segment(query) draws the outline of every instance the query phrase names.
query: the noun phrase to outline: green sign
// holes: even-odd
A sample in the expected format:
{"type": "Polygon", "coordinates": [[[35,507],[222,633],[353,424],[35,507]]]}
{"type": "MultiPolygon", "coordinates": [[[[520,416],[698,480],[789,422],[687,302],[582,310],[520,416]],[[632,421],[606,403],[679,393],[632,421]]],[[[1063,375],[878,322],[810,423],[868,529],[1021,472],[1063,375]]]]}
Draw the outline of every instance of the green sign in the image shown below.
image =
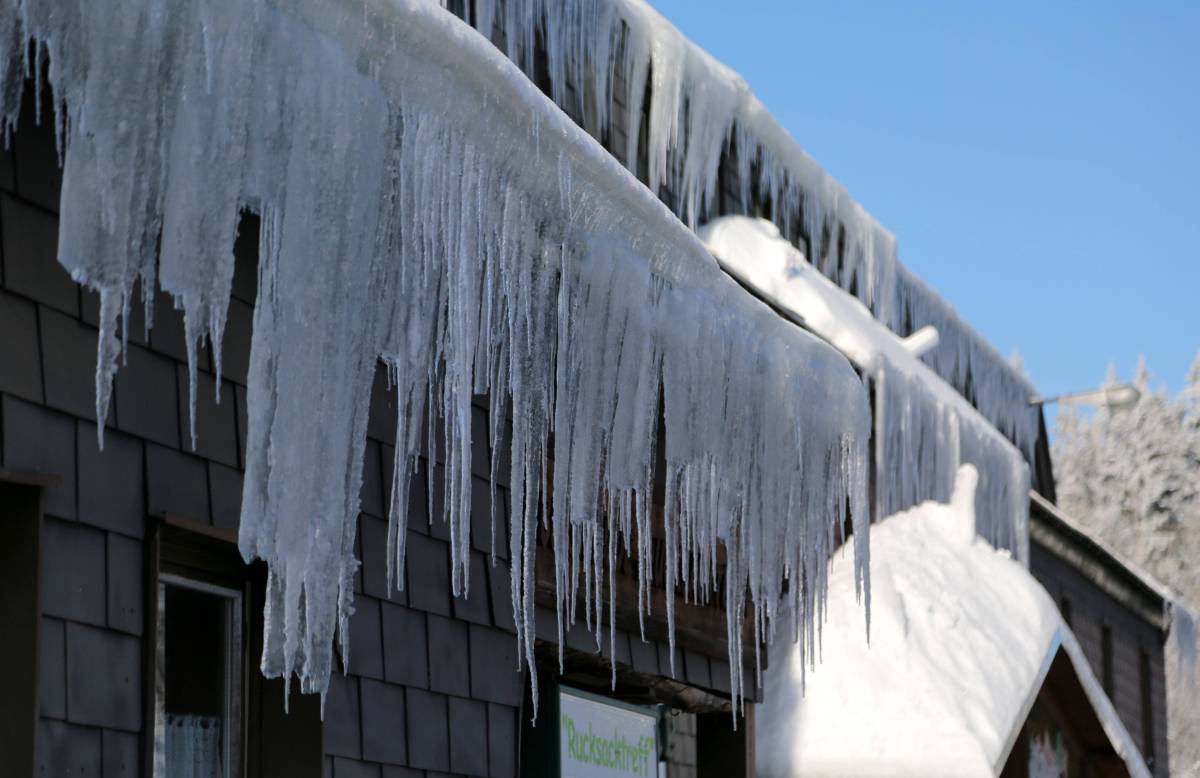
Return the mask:
{"type": "Polygon", "coordinates": [[[560,687],[559,711],[561,775],[565,778],[655,778],[657,774],[657,717],[652,711],[560,687]]]}

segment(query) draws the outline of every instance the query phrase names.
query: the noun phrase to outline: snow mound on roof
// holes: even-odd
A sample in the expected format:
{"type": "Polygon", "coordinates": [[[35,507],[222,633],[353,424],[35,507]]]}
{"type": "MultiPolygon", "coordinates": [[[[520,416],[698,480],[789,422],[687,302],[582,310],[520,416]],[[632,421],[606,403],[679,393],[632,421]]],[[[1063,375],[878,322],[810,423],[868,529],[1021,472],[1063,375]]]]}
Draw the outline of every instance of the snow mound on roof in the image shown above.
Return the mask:
{"type": "Polygon", "coordinates": [[[950,503],[927,502],[871,525],[873,607],[869,643],[863,637],[860,609],[855,605],[853,561],[844,553],[834,558],[829,571],[827,618],[822,630],[819,665],[790,648],[773,656],[764,678],[765,698],[756,721],[757,771],[766,778],[793,776],[993,776],[1001,770],[1055,655],[1064,650],[1114,749],[1133,775],[1148,775],[1143,761],[1049,595],[1020,563],[979,541],[971,531],[977,474],[970,464],[959,469],[950,503]]]}
{"type": "Polygon", "coordinates": [[[1008,555],[974,539],[971,508],[977,475],[969,464],[960,469],[951,504],[928,502],[872,525],[872,619],[869,645],[862,634],[861,611],[853,597],[853,570],[846,555],[836,557],[830,569],[829,592],[819,668],[811,672],[794,650],[773,658],[763,683],[768,692],[755,727],[759,772],[765,776],[812,775],[993,775],[993,766],[1007,754],[1010,733],[1023,722],[1027,698],[1039,684],[1062,621],[1052,601],[1026,570],[1008,555]]]}

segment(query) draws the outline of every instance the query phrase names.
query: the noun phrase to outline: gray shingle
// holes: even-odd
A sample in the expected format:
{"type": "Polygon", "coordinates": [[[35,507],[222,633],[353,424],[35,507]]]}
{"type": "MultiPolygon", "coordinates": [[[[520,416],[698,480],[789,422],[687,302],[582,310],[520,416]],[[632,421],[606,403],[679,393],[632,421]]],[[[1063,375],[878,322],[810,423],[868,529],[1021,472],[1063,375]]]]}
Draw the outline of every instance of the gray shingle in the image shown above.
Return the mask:
{"type": "MultiPolygon", "coordinates": [[[[22,101],[22,107],[18,129],[14,138],[14,151],[17,192],[20,196],[53,212],[58,212],[62,181],[62,170],[59,166],[53,127],[53,99],[47,86],[43,93],[41,101],[42,112],[39,122],[32,88],[26,88],[22,101]]],[[[49,81],[44,78],[43,83],[48,85],[49,81]]]]}
{"type": "Polygon", "coordinates": [[[240,215],[233,251],[235,261],[232,285],[232,297],[251,305],[255,304],[257,295],[258,247],[260,224],[260,216],[249,211],[243,211],[240,215]]]}
{"type": "Polygon", "coordinates": [[[395,445],[397,417],[397,391],[395,385],[389,388],[386,369],[380,362],[374,374],[368,420],[368,436],[384,443],[395,445]]]}
{"type": "Polygon", "coordinates": [[[136,345],[130,344],[125,353],[126,362],[118,371],[116,377],[116,403],[118,427],[125,431],[172,448],[179,448],[179,417],[175,362],[136,345]]]}
{"type": "Polygon", "coordinates": [[[489,774],[492,778],[516,778],[517,747],[517,725],[518,709],[508,706],[488,703],[488,752],[489,774]]]}
{"type": "Polygon", "coordinates": [[[46,401],[47,405],[85,419],[95,420],[95,387],[97,332],[71,317],[42,305],[39,311],[46,401]]]}
{"type": "Polygon", "coordinates": [[[606,621],[601,643],[601,654],[611,661],[613,657],[613,646],[615,642],[615,657],[618,664],[628,667],[633,663],[630,650],[630,636],[620,629],[616,630],[615,637],[610,633],[606,612],[606,621]]]}
{"type": "MultiPolygon", "coordinates": [[[[485,405],[472,405],[471,413],[472,423],[472,473],[476,476],[485,479],[489,478],[491,467],[491,458],[489,442],[490,429],[488,422],[488,412],[485,405]]],[[[478,398],[482,401],[486,401],[486,398],[478,398]]]]}
{"type": "Polygon", "coordinates": [[[240,523],[240,511],[243,487],[243,471],[225,466],[215,462],[208,462],[209,485],[213,525],[221,528],[237,530],[240,523]]]}
{"type": "Polygon", "coordinates": [[[7,195],[0,195],[0,231],[3,235],[3,261],[5,286],[10,290],[57,309],[72,316],[79,316],[79,289],[57,259],[58,220],[54,216],[7,195]]]}
{"type": "Polygon", "coordinates": [[[450,598],[449,549],[445,542],[427,537],[410,530],[408,534],[406,561],[408,599],[410,606],[428,612],[446,616],[451,614],[450,598]]]}
{"type": "Polygon", "coordinates": [[[452,602],[455,617],[462,620],[488,626],[492,625],[489,602],[488,581],[484,554],[473,550],[470,554],[470,579],[466,597],[453,597],[452,602]]]}
{"type": "Polygon", "coordinates": [[[104,730],[102,736],[103,758],[103,778],[138,778],[139,772],[139,744],[137,735],[109,730],[104,730]]]}
{"type": "Polygon", "coordinates": [[[382,778],[425,778],[425,773],[420,770],[394,766],[384,765],[382,778]]]}
{"type": "Polygon", "coordinates": [[[100,778],[102,766],[101,730],[75,726],[56,721],[40,720],[37,730],[37,755],[38,775],[57,778],[100,778]]]}
{"type": "Polygon", "coordinates": [[[389,598],[387,582],[387,545],[388,525],[386,521],[366,514],[359,514],[359,532],[362,548],[361,560],[362,564],[361,570],[364,590],[369,595],[404,605],[407,601],[407,592],[394,585],[389,598]]]}
{"type": "Polygon", "coordinates": [[[39,686],[39,715],[49,718],[66,719],[65,664],[65,627],[63,622],[54,619],[42,618],[38,660],[39,686]]]}
{"type": "Polygon", "coordinates": [[[107,568],[108,627],[139,636],[143,633],[143,583],[145,574],[142,542],[110,533],[107,537],[108,555],[107,568]]]}
{"type": "MultiPolygon", "coordinates": [[[[689,650],[684,652],[684,676],[689,684],[705,688],[711,688],[712,684],[708,658],[696,651],[689,650]]],[[[677,672],[681,669],[677,666],[677,672]]]]}
{"type": "Polygon", "coordinates": [[[141,728],[141,652],[139,639],[106,630],[70,623],[66,626],[67,662],[67,704],[68,718],[71,722],[136,732],[141,728]]]}
{"type": "Polygon", "coordinates": [[[323,725],[325,750],[327,754],[357,758],[361,755],[360,728],[359,679],[354,675],[344,676],[341,672],[332,672],[326,699],[323,725]]]}
{"type": "Polygon", "coordinates": [[[727,694],[731,694],[730,671],[730,665],[727,659],[722,659],[714,657],[709,657],[711,681],[711,688],[717,691],[727,694]]]}
{"type": "Polygon", "coordinates": [[[517,671],[516,641],[513,635],[494,629],[471,624],[470,632],[471,698],[515,706],[519,705],[523,695],[524,671],[517,671]]]}
{"type": "Polygon", "coordinates": [[[0,339],[0,364],[5,366],[0,372],[0,391],[14,394],[32,402],[40,403],[42,399],[42,371],[39,351],[37,310],[34,304],[15,295],[0,291],[0,332],[5,333],[0,339]]]}
{"type": "Polygon", "coordinates": [[[362,478],[360,493],[360,511],[376,517],[385,517],[384,499],[381,479],[380,448],[378,442],[368,439],[364,451],[362,478]]]}
{"type": "MultiPolygon", "coordinates": [[[[428,513],[427,485],[423,460],[421,460],[417,472],[409,475],[408,526],[410,530],[426,535],[430,533],[428,513]]],[[[395,458],[395,448],[381,443],[381,458],[385,464],[383,484],[385,505],[391,506],[392,494],[392,486],[391,482],[395,458]]]]}
{"type": "Polygon", "coordinates": [[[430,687],[434,691],[466,696],[470,694],[468,632],[466,625],[460,622],[430,614],[427,622],[429,649],[430,687]]]}
{"type": "Polygon", "coordinates": [[[382,763],[403,765],[406,761],[405,700],[403,687],[366,679],[361,680],[361,700],[363,739],[363,759],[382,763]]]}
{"type": "MultiPolygon", "coordinates": [[[[173,297],[160,289],[155,292],[154,305],[153,327],[150,334],[150,348],[154,351],[171,358],[175,361],[186,363],[187,355],[184,315],[182,311],[176,309],[173,297]]],[[[207,348],[197,346],[196,365],[199,370],[211,370],[207,348]]]]}
{"type": "Polygon", "coordinates": [[[90,524],[134,537],[143,537],[145,528],[143,443],[139,440],[112,430],[105,431],[104,451],[99,451],[95,425],[89,422],[80,422],[77,429],[79,492],[79,519],[90,524]]]}
{"type": "Polygon", "coordinates": [[[146,444],[146,459],[148,512],[152,515],[172,515],[209,523],[209,504],[207,472],[204,460],[153,444],[146,444]]]}
{"type": "MultiPolygon", "coordinates": [[[[490,483],[486,478],[472,477],[471,505],[472,545],[475,549],[491,555],[493,536],[493,522],[490,483]]],[[[498,490],[496,496],[495,525],[495,548],[497,559],[508,559],[508,539],[506,529],[506,494],[498,490]]]]}
{"type": "Polygon", "coordinates": [[[473,776],[488,776],[488,754],[485,735],[488,721],[486,704],[480,702],[453,697],[449,699],[450,743],[450,768],[455,772],[473,776]]]}
{"type": "Polygon", "coordinates": [[[409,766],[443,771],[449,767],[447,711],[447,699],[441,695],[410,688],[405,690],[407,713],[409,766]]]}
{"type": "Polygon", "coordinates": [[[352,759],[340,758],[333,759],[333,772],[334,778],[380,778],[380,766],[352,759]]]}
{"type": "Polygon", "coordinates": [[[225,332],[221,343],[222,351],[222,376],[241,385],[247,384],[249,366],[252,331],[253,309],[251,305],[236,299],[230,299],[225,332]]]}
{"type": "MultiPolygon", "coordinates": [[[[445,467],[439,464],[434,467],[433,494],[431,505],[432,509],[432,522],[428,522],[428,532],[433,537],[448,542],[450,538],[450,530],[445,501],[445,467]]],[[[422,477],[427,478],[427,471],[423,471],[422,477]]],[[[426,488],[429,489],[428,480],[426,480],[426,488]]]]}
{"type": "Polygon", "coordinates": [[[15,192],[15,173],[12,147],[6,144],[0,143],[0,189],[10,193],[15,192]]]}
{"type": "Polygon", "coordinates": [[[383,623],[383,637],[385,677],[388,682],[423,688],[429,688],[427,649],[426,616],[422,613],[385,602],[381,604],[383,623]]]}
{"type": "Polygon", "coordinates": [[[631,664],[634,671],[653,675],[659,675],[658,653],[656,643],[643,641],[637,632],[636,632],[630,635],[631,664]]]}
{"type": "MultiPolygon", "coordinates": [[[[124,322],[118,317],[117,328],[118,336],[125,340],[145,347],[148,343],[145,330],[145,312],[142,300],[140,282],[135,282],[130,294],[129,315],[128,321],[124,322]],[[129,325],[127,334],[122,328],[125,324],[129,325]]],[[[93,328],[99,329],[100,298],[98,293],[84,286],[80,286],[81,304],[81,318],[83,322],[93,328]]]]}
{"type": "Polygon", "coordinates": [[[674,672],[672,674],[671,653],[669,645],[665,643],[656,643],[656,647],[658,652],[658,662],[661,674],[673,678],[682,679],[684,675],[685,669],[683,661],[682,650],[677,646],[674,653],[674,663],[673,668],[674,672]]]}
{"type": "Polygon", "coordinates": [[[350,656],[348,669],[354,673],[368,678],[383,679],[383,668],[380,602],[373,598],[359,595],[355,599],[354,605],[355,611],[350,620],[350,656]]]}
{"type": "Polygon", "coordinates": [[[45,513],[67,519],[74,519],[76,514],[75,421],[68,416],[5,395],[0,401],[0,416],[3,428],[3,450],[4,466],[11,470],[53,475],[61,480],[43,490],[42,508],[45,513]]]}
{"type": "Polygon", "coordinates": [[[216,461],[231,467],[239,466],[239,457],[237,437],[236,406],[233,384],[223,381],[221,403],[216,403],[215,392],[216,383],[213,374],[202,371],[197,371],[195,419],[196,443],[193,451],[190,433],[189,375],[185,365],[177,365],[178,406],[180,410],[179,419],[180,424],[179,435],[185,451],[194,453],[206,459],[216,461]]]}
{"type": "Polygon", "coordinates": [[[498,561],[495,566],[488,564],[486,570],[490,588],[494,625],[507,631],[515,634],[515,623],[513,613],[511,576],[511,568],[508,562],[498,561]]]}
{"type": "Polygon", "coordinates": [[[44,614],[102,626],[106,621],[105,570],[106,547],[104,533],[92,528],[47,517],[44,521],[42,532],[42,555],[41,588],[42,610],[44,614]]]}
{"type": "Polygon", "coordinates": [[[247,413],[247,407],[246,388],[241,386],[235,386],[236,407],[236,416],[238,428],[238,447],[241,462],[245,463],[246,436],[248,426],[247,413]]]}

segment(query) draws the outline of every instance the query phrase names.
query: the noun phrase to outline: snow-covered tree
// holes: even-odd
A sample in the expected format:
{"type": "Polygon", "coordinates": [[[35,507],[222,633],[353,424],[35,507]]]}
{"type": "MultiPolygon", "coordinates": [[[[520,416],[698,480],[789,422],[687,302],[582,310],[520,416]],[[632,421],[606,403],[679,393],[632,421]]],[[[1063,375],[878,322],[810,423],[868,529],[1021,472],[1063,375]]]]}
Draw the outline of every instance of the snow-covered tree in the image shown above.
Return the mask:
{"type": "MultiPolygon", "coordinates": [[[[1059,503],[1068,513],[1091,528],[1106,543],[1173,589],[1193,612],[1200,612],[1200,353],[1189,371],[1184,388],[1173,399],[1165,390],[1152,388],[1151,374],[1140,359],[1133,381],[1141,394],[1133,408],[1115,411],[1102,408],[1092,412],[1064,406],[1057,418],[1052,449],[1059,503]]],[[[1167,671],[1170,757],[1173,775],[1200,775],[1200,690],[1172,640],[1168,645],[1167,671]]],[[[1116,384],[1116,373],[1111,367],[1105,385],[1116,384]]]]}

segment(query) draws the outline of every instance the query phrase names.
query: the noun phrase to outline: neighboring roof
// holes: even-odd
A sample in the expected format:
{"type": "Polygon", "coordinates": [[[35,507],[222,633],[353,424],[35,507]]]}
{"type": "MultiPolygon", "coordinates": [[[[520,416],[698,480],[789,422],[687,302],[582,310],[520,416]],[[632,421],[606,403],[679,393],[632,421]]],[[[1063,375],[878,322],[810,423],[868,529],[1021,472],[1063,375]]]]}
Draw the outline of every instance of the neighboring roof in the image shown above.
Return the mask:
{"type": "Polygon", "coordinates": [[[861,611],[855,604],[851,559],[839,554],[830,568],[827,619],[822,632],[822,658],[808,672],[794,651],[773,658],[764,680],[765,698],[756,721],[756,750],[760,774],[776,777],[798,775],[880,776],[995,775],[1002,769],[1051,666],[1060,654],[1066,655],[1113,749],[1133,776],[1148,775],[1139,752],[1100,687],[1079,646],[1048,594],[1021,564],[975,539],[971,511],[976,478],[973,467],[963,466],[950,504],[928,502],[872,525],[872,615],[869,644],[864,639],[861,611]]]}
{"type": "Polygon", "coordinates": [[[1041,495],[1031,491],[1030,538],[1067,563],[1116,600],[1154,625],[1175,642],[1181,667],[1190,675],[1195,672],[1197,645],[1195,616],[1174,591],[1125,558],[1041,495]]]}

